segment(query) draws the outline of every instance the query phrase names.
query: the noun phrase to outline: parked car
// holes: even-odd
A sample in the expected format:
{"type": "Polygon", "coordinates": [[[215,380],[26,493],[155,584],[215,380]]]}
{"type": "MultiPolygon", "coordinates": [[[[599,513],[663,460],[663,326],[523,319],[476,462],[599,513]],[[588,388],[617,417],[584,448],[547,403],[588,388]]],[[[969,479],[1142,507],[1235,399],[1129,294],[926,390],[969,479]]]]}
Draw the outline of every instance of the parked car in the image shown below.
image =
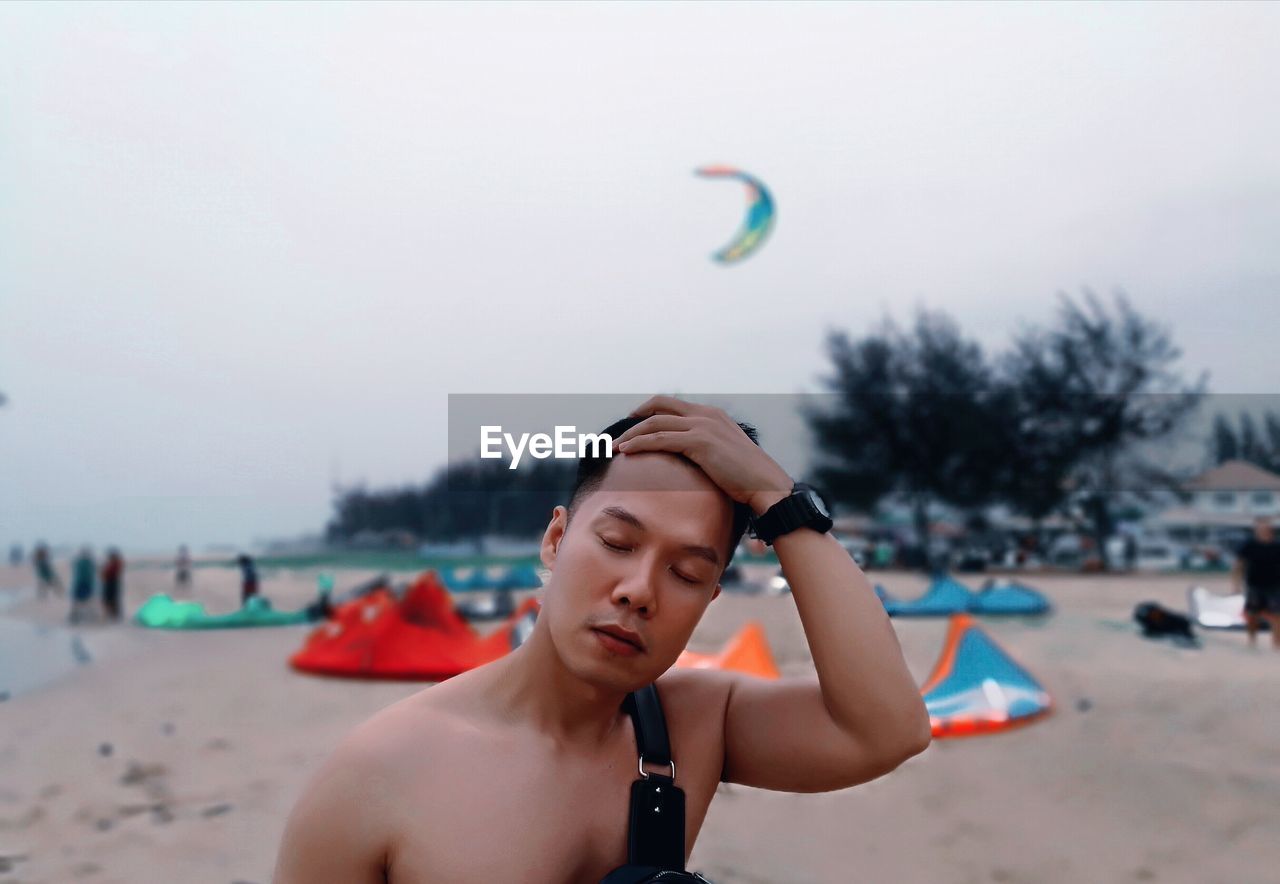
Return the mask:
{"type": "Polygon", "coordinates": [[[1055,538],[1047,550],[1047,558],[1050,564],[1062,567],[1080,567],[1084,560],[1086,553],[1085,545],[1081,536],[1068,534],[1055,538]]]}
{"type": "Polygon", "coordinates": [[[1177,570],[1185,566],[1186,551],[1181,547],[1170,541],[1160,540],[1139,540],[1135,568],[1142,571],[1166,571],[1177,570]]]}

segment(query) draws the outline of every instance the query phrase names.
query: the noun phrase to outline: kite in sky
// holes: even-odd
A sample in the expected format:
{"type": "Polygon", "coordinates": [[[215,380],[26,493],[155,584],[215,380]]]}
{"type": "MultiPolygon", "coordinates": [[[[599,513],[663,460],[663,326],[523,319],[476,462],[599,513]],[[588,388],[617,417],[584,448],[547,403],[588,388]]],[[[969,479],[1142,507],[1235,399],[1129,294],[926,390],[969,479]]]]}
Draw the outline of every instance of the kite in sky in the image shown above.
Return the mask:
{"type": "Polygon", "coordinates": [[[747,186],[749,205],[743,226],[731,242],[713,254],[713,258],[721,263],[730,264],[738,262],[749,256],[761,246],[772,228],[775,218],[775,210],[773,200],[768,190],[760,180],[740,170],[726,166],[707,166],[695,170],[696,175],[711,178],[732,178],[743,182],[747,186]]]}

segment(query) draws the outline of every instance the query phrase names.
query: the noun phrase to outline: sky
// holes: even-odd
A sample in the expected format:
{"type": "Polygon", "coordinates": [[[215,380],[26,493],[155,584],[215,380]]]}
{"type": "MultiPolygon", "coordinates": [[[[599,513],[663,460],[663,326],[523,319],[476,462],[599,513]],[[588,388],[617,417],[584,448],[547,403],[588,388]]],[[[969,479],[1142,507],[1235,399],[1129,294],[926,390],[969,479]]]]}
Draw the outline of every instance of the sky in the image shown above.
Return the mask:
{"type": "Polygon", "coordinates": [[[296,535],[324,527],[334,484],[419,482],[447,458],[448,394],[739,394],[813,391],[827,364],[822,341],[831,328],[862,334],[887,315],[906,322],[918,308],[943,309],[994,352],[1023,324],[1050,321],[1059,291],[1119,290],[1174,331],[1189,376],[1207,370],[1215,393],[1274,393],[1280,254],[1280,6],[1272,4],[473,4],[6,4],[0,5],[0,392],[0,541],[117,544],[138,551],[296,535]],[[757,255],[731,268],[710,261],[744,216],[742,188],[691,174],[705,163],[735,164],[767,181],[779,208],[774,234],[757,255]]]}

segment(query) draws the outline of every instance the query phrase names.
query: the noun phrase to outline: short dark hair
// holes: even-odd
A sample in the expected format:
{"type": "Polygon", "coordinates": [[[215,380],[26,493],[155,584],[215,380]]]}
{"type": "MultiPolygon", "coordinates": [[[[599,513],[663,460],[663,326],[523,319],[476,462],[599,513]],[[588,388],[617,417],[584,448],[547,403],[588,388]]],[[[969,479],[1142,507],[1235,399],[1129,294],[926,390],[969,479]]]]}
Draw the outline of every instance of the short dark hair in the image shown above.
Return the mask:
{"type": "MultiPolygon", "coordinates": [[[[596,490],[601,485],[612,459],[596,453],[595,446],[587,446],[584,455],[579,459],[575,481],[570,494],[568,511],[571,518],[578,502],[596,490]]],[[[724,567],[727,568],[750,522],[752,511],[746,504],[733,501],[731,534],[724,567]]],[[[632,416],[617,421],[600,432],[615,440],[628,430],[642,422],[645,418],[632,416]]],[[[758,445],[758,433],[751,424],[738,423],[739,427],[752,442],[758,445]]]]}

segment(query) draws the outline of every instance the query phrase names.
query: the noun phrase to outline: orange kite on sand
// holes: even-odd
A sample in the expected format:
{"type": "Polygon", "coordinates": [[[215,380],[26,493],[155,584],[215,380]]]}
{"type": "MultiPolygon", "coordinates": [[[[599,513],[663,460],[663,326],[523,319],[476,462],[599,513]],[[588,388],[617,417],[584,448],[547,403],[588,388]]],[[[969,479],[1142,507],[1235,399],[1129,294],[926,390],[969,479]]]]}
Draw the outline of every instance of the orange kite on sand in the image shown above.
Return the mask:
{"type": "Polygon", "coordinates": [[[675,665],[680,668],[707,669],[716,669],[739,672],[767,679],[778,679],[780,675],[768,645],[762,626],[757,621],[750,621],[727,642],[720,652],[715,654],[702,654],[686,650],[681,653],[675,665]]]}

